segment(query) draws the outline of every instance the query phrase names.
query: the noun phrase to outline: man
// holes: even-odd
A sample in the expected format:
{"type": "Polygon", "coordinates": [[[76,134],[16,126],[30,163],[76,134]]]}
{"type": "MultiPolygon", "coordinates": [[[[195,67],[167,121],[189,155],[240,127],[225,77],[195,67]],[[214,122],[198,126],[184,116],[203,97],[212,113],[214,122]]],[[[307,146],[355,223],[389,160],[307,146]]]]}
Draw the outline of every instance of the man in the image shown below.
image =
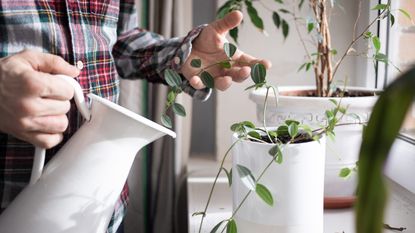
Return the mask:
{"type": "MultiPolygon", "coordinates": [[[[118,77],[131,79],[144,78],[153,82],[163,82],[163,71],[169,67],[183,74],[193,89],[204,89],[203,83],[189,63],[194,58],[201,58],[204,64],[209,64],[226,57],[222,50],[226,32],[240,24],[242,17],[241,12],[232,12],[223,19],[194,29],[185,37],[166,40],[157,35],[129,25],[135,25],[134,0],[83,0],[19,1],[5,0],[0,2],[0,70],[0,209],[4,209],[25,186],[30,178],[34,145],[50,149],[47,153],[47,160],[51,158],[60,147],[78,128],[80,124],[76,108],[70,106],[70,100],[73,96],[73,89],[63,80],[54,78],[53,74],[64,74],[75,78],[81,85],[86,93],[93,93],[115,102],[118,98],[118,77]]],[[[215,76],[215,87],[220,90],[226,90],[233,81],[240,82],[249,76],[250,67],[246,65],[226,70],[217,67],[209,71],[215,76]]],[[[126,187],[120,198],[119,209],[116,210],[107,232],[116,232],[124,213],[128,192],[126,187]]],[[[252,64],[258,60],[238,50],[233,59],[244,64],[252,64]]],[[[196,96],[204,97],[203,92],[191,91],[196,96]]],[[[268,68],[270,62],[262,61],[268,68]]]]}

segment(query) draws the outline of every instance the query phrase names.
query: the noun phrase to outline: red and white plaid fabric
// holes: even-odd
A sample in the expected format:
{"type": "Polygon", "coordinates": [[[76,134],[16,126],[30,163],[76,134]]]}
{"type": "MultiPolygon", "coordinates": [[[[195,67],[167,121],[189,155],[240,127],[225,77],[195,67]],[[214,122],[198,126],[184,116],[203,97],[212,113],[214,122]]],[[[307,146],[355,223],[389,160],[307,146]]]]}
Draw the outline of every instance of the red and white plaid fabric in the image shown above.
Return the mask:
{"type": "MultiPolygon", "coordinates": [[[[60,56],[70,63],[75,65],[79,60],[84,64],[81,74],[76,79],[81,85],[85,94],[93,93],[117,103],[119,93],[118,84],[118,77],[132,79],[144,78],[152,82],[164,82],[162,75],[166,68],[178,69],[188,56],[191,49],[191,42],[199,33],[203,27],[194,28],[186,37],[180,38],[165,39],[159,35],[151,33],[137,27],[137,19],[134,0],[1,0],[0,4],[0,57],[5,57],[19,52],[25,49],[32,49],[60,56]],[[174,57],[179,57],[180,61],[177,65],[174,61],[174,57]]],[[[4,133],[0,133],[0,211],[6,207],[27,184],[30,177],[34,150],[33,146],[4,133]]],[[[79,127],[82,121],[75,107],[73,105],[68,115],[70,123],[64,137],[64,141],[56,147],[47,151],[47,162],[79,127]]],[[[125,186],[107,232],[116,232],[125,213],[125,209],[128,199],[128,187],[125,186]]],[[[196,96],[207,96],[196,91],[196,96]]]]}

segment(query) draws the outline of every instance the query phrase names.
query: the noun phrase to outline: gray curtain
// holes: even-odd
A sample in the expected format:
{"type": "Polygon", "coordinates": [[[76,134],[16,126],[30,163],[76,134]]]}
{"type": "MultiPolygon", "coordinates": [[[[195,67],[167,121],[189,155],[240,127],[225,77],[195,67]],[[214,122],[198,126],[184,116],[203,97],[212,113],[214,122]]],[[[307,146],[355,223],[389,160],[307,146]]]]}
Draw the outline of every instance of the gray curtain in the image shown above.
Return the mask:
{"type": "MultiPolygon", "coordinates": [[[[148,175],[147,204],[148,208],[147,233],[178,233],[187,232],[187,219],[186,182],[183,178],[186,172],[186,164],[189,151],[189,143],[190,139],[189,135],[191,114],[190,113],[191,102],[186,97],[182,97],[182,103],[186,106],[188,114],[186,119],[178,118],[174,119],[175,125],[175,130],[178,135],[176,141],[169,137],[165,137],[152,144],[149,151],[149,156],[147,160],[148,175]]],[[[191,25],[191,0],[151,0],[149,3],[149,30],[160,34],[167,38],[181,36],[185,36],[190,29],[191,25]]],[[[150,118],[158,122],[163,111],[168,89],[163,85],[149,84],[148,92],[149,108],[150,118]]]]}
{"type": "MultiPolygon", "coordinates": [[[[185,106],[187,113],[187,117],[174,119],[175,130],[178,137],[174,140],[168,137],[164,137],[142,150],[136,158],[128,179],[130,190],[130,200],[124,224],[125,233],[182,233],[187,232],[187,202],[186,179],[185,179],[187,159],[189,155],[190,141],[191,111],[192,101],[190,97],[182,95],[177,100],[185,106]]],[[[139,15],[141,15],[142,25],[149,30],[160,34],[167,38],[186,35],[192,26],[192,0],[136,0],[139,15]]],[[[120,104],[159,123],[168,91],[165,86],[157,84],[150,84],[141,80],[121,80],[121,89],[120,104]]]]}

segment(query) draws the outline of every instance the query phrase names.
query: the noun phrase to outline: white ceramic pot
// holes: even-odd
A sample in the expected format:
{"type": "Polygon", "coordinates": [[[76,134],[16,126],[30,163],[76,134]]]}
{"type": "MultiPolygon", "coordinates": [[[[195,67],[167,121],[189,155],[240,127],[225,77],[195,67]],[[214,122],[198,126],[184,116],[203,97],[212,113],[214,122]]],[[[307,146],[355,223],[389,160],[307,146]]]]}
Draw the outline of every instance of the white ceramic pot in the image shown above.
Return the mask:
{"type": "Polygon", "coordinates": [[[79,85],[70,78],[61,77],[72,83],[75,88],[75,98],[78,106],[85,118],[89,119],[82,126],[43,169],[44,151],[37,147],[30,186],[26,187],[0,216],[0,233],[43,233],[47,232],[56,233],[60,232],[71,233],[105,233],[117,200],[126,181],[131,166],[138,151],[147,144],[165,135],[175,137],[175,133],[153,122],[98,96],[88,95],[92,100],[92,108],[90,112],[83,102],[83,95],[79,85]]]}
{"type": "MultiPolygon", "coordinates": [[[[281,124],[287,119],[293,119],[317,128],[326,121],[325,111],[334,107],[333,103],[328,100],[333,99],[341,102],[342,105],[348,108],[347,112],[357,114],[363,122],[368,120],[373,106],[377,99],[375,96],[367,97],[358,97],[336,98],[309,97],[295,96],[286,96],[283,92],[291,92],[307,90],[314,90],[315,88],[311,86],[284,86],[278,88],[280,93],[276,108],[276,100],[273,94],[269,96],[267,111],[265,118],[268,126],[275,126],[281,124]]],[[[338,126],[335,131],[336,137],[335,141],[327,140],[327,151],[325,173],[325,197],[329,199],[332,198],[347,198],[355,195],[357,180],[357,174],[352,173],[350,177],[346,179],[339,177],[339,173],[341,169],[347,167],[351,168],[355,167],[358,157],[362,134],[362,125],[338,126]]],[[[261,123],[263,120],[263,108],[266,92],[265,88],[252,91],[249,98],[257,104],[257,118],[261,123]]],[[[359,121],[350,116],[345,116],[340,123],[354,123],[359,121]]],[[[348,90],[379,91],[378,90],[363,88],[352,88],[348,90]]]]}
{"type": "MultiPolygon", "coordinates": [[[[325,140],[323,137],[320,143],[316,141],[285,146],[283,150],[283,161],[281,164],[273,163],[260,181],[258,182],[264,184],[270,191],[274,199],[274,204],[272,207],[266,204],[254,193],[251,194],[235,216],[235,220],[240,233],[250,233],[254,232],[269,233],[323,233],[323,227],[324,172],[325,154],[325,140]]],[[[233,181],[232,185],[233,197],[233,205],[234,211],[249,190],[242,182],[237,172],[236,164],[245,166],[251,170],[256,179],[272,158],[268,153],[269,149],[274,145],[248,141],[244,140],[236,144],[232,152],[233,156],[233,181]]],[[[234,141],[237,140],[234,134],[234,141]]]]}

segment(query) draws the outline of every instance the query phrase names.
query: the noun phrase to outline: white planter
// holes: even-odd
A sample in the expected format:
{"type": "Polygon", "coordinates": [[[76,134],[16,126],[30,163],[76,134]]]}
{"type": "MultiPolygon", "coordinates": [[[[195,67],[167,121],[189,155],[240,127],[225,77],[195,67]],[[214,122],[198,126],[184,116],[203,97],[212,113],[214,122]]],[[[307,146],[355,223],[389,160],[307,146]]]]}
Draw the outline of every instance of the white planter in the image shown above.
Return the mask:
{"type": "MultiPolygon", "coordinates": [[[[327,150],[325,174],[325,197],[332,198],[340,198],[354,196],[357,180],[357,176],[354,172],[349,178],[345,179],[339,177],[340,170],[345,167],[354,167],[358,159],[358,155],[361,142],[362,126],[358,125],[339,126],[335,131],[336,137],[335,141],[327,140],[327,150]]],[[[285,87],[279,87],[278,107],[276,109],[276,100],[272,93],[269,97],[266,117],[267,126],[275,126],[281,124],[287,119],[294,119],[311,126],[315,127],[326,122],[325,111],[334,107],[333,103],[328,100],[333,98],[340,102],[340,98],[303,97],[299,96],[285,96],[281,93],[285,92],[303,90],[314,90],[313,86],[287,86],[285,87]]],[[[348,113],[353,113],[359,115],[362,121],[367,121],[370,115],[371,110],[378,97],[373,96],[371,97],[349,97],[341,99],[341,104],[348,107],[348,113]]],[[[265,89],[259,89],[251,92],[250,99],[257,104],[257,118],[261,123],[263,120],[263,107],[266,91],[265,89]]],[[[346,115],[340,123],[353,123],[358,121],[356,119],[346,115]]],[[[347,88],[353,90],[375,91],[374,89],[360,88],[347,88]]]]}
{"type": "MultiPolygon", "coordinates": [[[[235,216],[235,220],[238,227],[238,233],[245,233],[259,232],[264,233],[323,233],[323,209],[324,177],[325,149],[325,139],[321,138],[321,143],[315,141],[304,143],[285,146],[283,150],[283,160],[282,164],[273,163],[263,177],[259,182],[267,187],[273,195],[274,201],[274,206],[270,206],[266,204],[254,193],[251,194],[235,216]]],[[[268,153],[269,149],[274,145],[253,142],[249,141],[241,141],[236,144],[233,150],[233,182],[232,186],[233,196],[233,206],[234,211],[249,190],[241,181],[236,168],[237,164],[242,165],[250,169],[256,179],[272,158],[268,153]]],[[[234,134],[234,142],[236,137],[234,134]]]]}

